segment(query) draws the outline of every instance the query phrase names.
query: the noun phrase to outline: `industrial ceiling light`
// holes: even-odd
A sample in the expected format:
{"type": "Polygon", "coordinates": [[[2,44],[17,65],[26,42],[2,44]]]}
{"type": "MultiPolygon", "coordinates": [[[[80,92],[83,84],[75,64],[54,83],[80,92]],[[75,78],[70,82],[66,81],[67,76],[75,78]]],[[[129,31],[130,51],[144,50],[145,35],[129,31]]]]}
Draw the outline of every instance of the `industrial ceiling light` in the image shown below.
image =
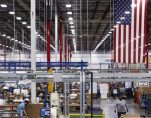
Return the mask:
{"type": "Polygon", "coordinates": [[[125,14],[128,14],[126,15],[130,14],[130,11],[125,11],[125,14]]]}
{"type": "Polygon", "coordinates": [[[21,17],[16,17],[17,20],[21,20],[21,17]]]}
{"type": "Polygon", "coordinates": [[[71,21],[74,19],[71,17],[69,17],[68,20],[71,21]]]}
{"type": "Polygon", "coordinates": [[[113,32],[108,32],[110,34],[113,32]]]}
{"type": "Polygon", "coordinates": [[[22,22],[23,25],[26,25],[28,23],[26,22],[22,22]]]}
{"type": "Polygon", "coordinates": [[[2,34],[3,37],[6,37],[6,34],[2,34]]]}
{"type": "Polygon", "coordinates": [[[75,24],[73,22],[69,22],[70,26],[71,25],[75,24]]]}
{"type": "Polygon", "coordinates": [[[68,15],[72,15],[72,12],[67,12],[68,15]]]}
{"type": "Polygon", "coordinates": [[[30,27],[32,26],[27,26],[28,29],[32,28],[30,27]]]}
{"type": "Polygon", "coordinates": [[[69,8],[71,7],[71,4],[66,4],[66,7],[69,8]]]}
{"type": "Polygon", "coordinates": [[[70,25],[70,28],[74,28],[73,24],[71,27],[70,25]]]}
{"type": "Polygon", "coordinates": [[[2,9],[3,8],[6,8],[8,6],[5,4],[1,4],[2,9]]]}
{"type": "Polygon", "coordinates": [[[10,11],[9,14],[14,15],[16,13],[14,11],[10,11]]]}
{"type": "Polygon", "coordinates": [[[10,39],[10,36],[7,36],[8,39],[10,39]]]}

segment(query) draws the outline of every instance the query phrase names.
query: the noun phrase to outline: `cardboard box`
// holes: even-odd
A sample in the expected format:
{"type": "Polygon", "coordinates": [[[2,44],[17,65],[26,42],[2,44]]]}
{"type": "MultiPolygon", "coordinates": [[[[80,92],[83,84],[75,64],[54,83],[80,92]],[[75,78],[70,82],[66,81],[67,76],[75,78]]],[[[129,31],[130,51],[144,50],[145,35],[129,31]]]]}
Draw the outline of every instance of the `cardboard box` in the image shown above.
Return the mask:
{"type": "Polygon", "coordinates": [[[43,104],[29,104],[28,106],[27,104],[26,111],[29,118],[39,118],[40,114],[40,111],[43,106],[43,104]]]}

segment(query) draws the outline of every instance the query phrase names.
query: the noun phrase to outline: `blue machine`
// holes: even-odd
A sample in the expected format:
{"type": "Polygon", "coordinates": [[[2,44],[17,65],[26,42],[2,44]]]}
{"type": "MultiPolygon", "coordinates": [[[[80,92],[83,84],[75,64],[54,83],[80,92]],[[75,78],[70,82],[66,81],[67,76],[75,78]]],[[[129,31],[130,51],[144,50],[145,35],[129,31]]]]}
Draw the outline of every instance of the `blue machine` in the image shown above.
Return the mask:
{"type": "Polygon", "coordinates": [[[40,117],[45,118],[50,117],[50,108],[42,108],[40,112],[40,117]]]}

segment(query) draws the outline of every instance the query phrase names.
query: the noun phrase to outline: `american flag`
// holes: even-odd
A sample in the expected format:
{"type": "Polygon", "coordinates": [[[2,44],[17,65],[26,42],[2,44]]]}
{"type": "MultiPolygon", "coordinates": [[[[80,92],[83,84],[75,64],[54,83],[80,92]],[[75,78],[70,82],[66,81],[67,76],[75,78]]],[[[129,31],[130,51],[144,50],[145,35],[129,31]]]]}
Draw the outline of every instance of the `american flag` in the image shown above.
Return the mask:
{"type": "Polygon", "coordinates": [[[114,61],[117,63],[126,63],[130,64],[137,63],[144,63],[145,61],[145,57],[147,50],[147,9],[147,5],[148,1],[146,0],[114,0],[114,61]]]}

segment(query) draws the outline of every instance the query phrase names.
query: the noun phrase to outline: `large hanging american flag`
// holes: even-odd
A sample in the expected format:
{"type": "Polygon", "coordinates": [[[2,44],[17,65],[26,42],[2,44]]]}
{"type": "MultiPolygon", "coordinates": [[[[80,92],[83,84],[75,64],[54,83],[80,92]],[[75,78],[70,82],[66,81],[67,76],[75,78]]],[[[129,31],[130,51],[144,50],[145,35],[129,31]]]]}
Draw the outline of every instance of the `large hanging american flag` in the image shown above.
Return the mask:
{"type": "Polygon", "coordinates": [[[114,30],[114,61],[117,63],[130,63],[128,64],[137,63],[144,63],[145,61],[145,56],[147,53],[147,2],[148,4],[147,0],[114,0],[114,25],[115,23],[114,30]]]}

